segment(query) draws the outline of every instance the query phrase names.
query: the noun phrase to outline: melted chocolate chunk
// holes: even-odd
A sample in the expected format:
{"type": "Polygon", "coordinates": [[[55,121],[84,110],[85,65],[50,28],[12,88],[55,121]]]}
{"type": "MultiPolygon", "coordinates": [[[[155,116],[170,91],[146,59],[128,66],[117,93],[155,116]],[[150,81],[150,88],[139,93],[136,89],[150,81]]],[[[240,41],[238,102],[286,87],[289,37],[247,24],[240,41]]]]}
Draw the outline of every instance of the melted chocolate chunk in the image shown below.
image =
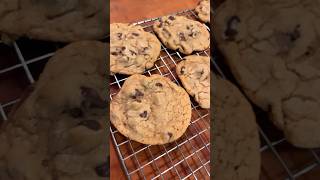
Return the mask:
{"type": "Polygon", "coordinates": [[[133,36],[139,36],[139,34],[137,33],[132,33],[133,36]]]}
{"type": "Polygon", "coordinates": [[[235,40],[238,33],[238,32],[235,28],[236,24],[241,22],[240,18],[237,16],[233,16],[228,20],[227,24],[227,28],[224,33],[227,38],[226,40],[229,41],[233,41],[235,40]]]}
{"type": "Polygon", "coordinates": [[[117,33],[117,35],[118,39],[122,39],[122,33],[117,33]]]}
{"type": "Polygon", "coordinates": [[[110,157],[108,155],[107,162],[103,163],[104,164],[98,165],[96,168],[95,166],[95,171],[98,176],[103,177],[108,177],[109,175],[109,161],[110,157]]]}
{"type": "Polygon", "coordinates": [[[81,108],[77,107],[73,108],[72,108],[64,110],[63,113],[67,113],[68,114],[72,117],[74,118],[78,118],[83,117],[83,112],[81,108]]]}
{"type": "Polygon", "coordinates": [[[85,121],[81,121],[78,125],[84,126],[88,128],[89,129],[96,131],[100,130],[101,128],[101,127],[100,123],[94,120],[83,120],[85,121]]]}
{"type": "Polygon", "coordinates": [[[179,33],[179,39],[182,41],[186,41],[186,39],[184,33],[179,33]]]}
{"type": "Polygon", "coordinates": [[[169,137],[170,140],[173,135],[171,132],[170,132],[167,133],[169,137]]]}
{"type": "Polygon", "coordinates": [[[159,87],[163,87],[163,85],[162,84],[158,82],[159,83],[154,84],[159,87]]]}
{"type": "Polygon", "coordinates": [[[133,99],[137,99],[144,96],[144,92],[143,94],[140,90],[136,89],[135,90],[134,96],[133,94],[131,97],[133,99]]]}
{"type": "Polygon", "coordinates": [[[116,56],[120,54],[121,53],[115,52],[111,52],[111,56],[112,55],[116,56]]]}
{"type": "Polygon", "coordinates": [[[167,17],[171,20],[175,20],[175,17],[171,16],[167,17]]]}
{"type": "Polygon", "coordinates": [[[145,112],[139,114],[140,117],[145,118],[146,118],[148,114],[147,111],[143,111],[145,112]]]}
{"type": "Polygon", "coordinates": [[[137,55],[137,53],[131,50],[130,51],[131,55],[137,55]]]}
{"type": "Polygon", "coordinates": [[[86,87],[81,87],[81,93],[83,97],[82,106],[86,108],[100,108],[102,109],[107,107],[107,103],[101,98],[97,91],[92,88],[86,87]]]}

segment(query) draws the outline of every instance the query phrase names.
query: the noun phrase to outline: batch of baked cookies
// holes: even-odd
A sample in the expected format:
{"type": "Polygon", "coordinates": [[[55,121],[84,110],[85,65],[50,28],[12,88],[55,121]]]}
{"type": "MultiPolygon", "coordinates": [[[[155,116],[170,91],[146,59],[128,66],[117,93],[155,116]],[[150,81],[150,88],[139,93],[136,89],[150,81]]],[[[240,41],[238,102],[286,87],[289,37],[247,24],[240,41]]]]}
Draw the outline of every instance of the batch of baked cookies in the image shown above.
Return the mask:
{"type": "MultiPolygon", "coordinates": [[[[211,100],[213,105],[211,115],[214,119],[213,134],[212,162],[215,179],[259,179],[260,169],[259,135],[251,102],[270,114],[271,121],[284,133],[286,140],[296,147],[305,148],[320,148],[319,129],[319,80],[320,73],[317,49],[320,34],[316,23],[320,8],[317,2],[307,1],[301,5],[297,5],[296,1],[282,0],[277,1],[257,0],[226,0],[216,11],[213,29],[217,46],[224,56],[224,60],[236,80],[238,87],[210,72],[209,58],[194,54],[210,47],[209,33],[203,24],[209,22],[210,10],[209,1],[203,0],[196,9],[199,20],[193,20],[180,16],[166,16],[159,19],[152,27],[155,34],[145,31],[139,25],[111,24],[110,63],[110,74],[122,74],[128,76],[120,91],[111,101],[111,122],[124,135],[133,140],[146,144],[166,144],[178,139],[186,131],[191,119],[191,101],[194,100],[201,108],[209,109],[211,100]],[[149,69],[154,68],[160,53],[165,48],[179,51],[184,58],[173,71],[178,75],[180,86],[163,76],[158,75],[146,76],[142,75],[149,69]],[[214,96],[210,98],[210,83],[213,87],[214,96]]],[[[107,170],[109,163],[105,135],[109,133],[105,123],[107,99],[105,82],[107,65],[105,55],[106,44],[98,41],[107,35],[105,13],[102,0],[66,4],[61,10],[59,5],[45,1],[25,1],[21,4],[17,1],[0,1],[0,31],[5,40],[26,36],[32,39],[71,43],[56,52],[46,65],[38,81],[25,94],[10,114],[9,119],[0,129],[0,180],[23,179],[29,180],[46,179],[68,179],[73,180],[104,179],[109,175],[107,170]]]]}
{"type": "Polygon", "coordinates": [[[114,23],[110,25],[110,69],[111,75],[118,74],[123,74],[128,76],[121,88],[120,92],[112,98],[110,106],[110,120],[117,130],[125,136],[140,143],[156,145],[169,143],[176,140],[182,136],[185,132],[190,123],[192,110],[191,105],[191,97],[201,108],[210,109],[210,58],[207,56],[199,56],[194,53],[204,51],[210,47],[210,34],[206,27],[203,23],[209,23],[210,13],[209,1],[202,1],[196,9],[196,11],[200,16],[196,21],[184,16],[165,16],[155,21],[152,27],[155,34],[145,31],[142,26],[137,25],[118,23],[114,23]],[[169,78],[157,74],[148,76],[143,75],[148,69],[155,68],[156,61],[160,61],[160,53],[164,48],[173,50],[183,54],[183,59],[172,69],[177,75],[181,84],[180,86],[173,82],[169,78]]]}

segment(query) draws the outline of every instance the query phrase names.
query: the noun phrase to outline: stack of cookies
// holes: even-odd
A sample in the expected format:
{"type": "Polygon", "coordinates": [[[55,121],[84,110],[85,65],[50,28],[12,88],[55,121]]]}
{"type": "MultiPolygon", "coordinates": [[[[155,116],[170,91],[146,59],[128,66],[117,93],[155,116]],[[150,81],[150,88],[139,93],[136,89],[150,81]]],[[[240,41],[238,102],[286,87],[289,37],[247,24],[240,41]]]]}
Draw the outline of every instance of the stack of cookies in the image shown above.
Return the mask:
{"type": "MultiPolygon", "coordinates": [[[[128,24],[117,23],[111,24],[110,43],[110,69],[111,75],[118,74],[130,75],[125,82],[120,91],[112,100],[110,106],[110,119],[112,123],[122,134],[131,139],[144,144],[162,144],[169,143],[179,138],[183,135],[190,123],[191,119],[191,101],[189,95],[198,103],[200,107],[207,109],[210,108],[210,61],[209,57],[193,55],[191,54],[208,49],[210,45],[210,35],[205,25],[200,22],[188,18],[183,16],[164,16],[153,24],[153,30],[155,34],[145,31],[141,26],[128,24]],[[174,50],[186,55],[183,59],[176,67],[176,72],[183,86],[183,88],[174,83],[168,78],[158,75],[145,76],[141,75],[147,70],[154,67],[161,50],[161,43],[168,49],[174,50]]],[[[209,3],[206,8],[202,7],[198,8],[198,14],[204,14],[209,7],[209,3]]],[[[208,17],[202,16],[204,22],[209,22],[208,17]]]]}

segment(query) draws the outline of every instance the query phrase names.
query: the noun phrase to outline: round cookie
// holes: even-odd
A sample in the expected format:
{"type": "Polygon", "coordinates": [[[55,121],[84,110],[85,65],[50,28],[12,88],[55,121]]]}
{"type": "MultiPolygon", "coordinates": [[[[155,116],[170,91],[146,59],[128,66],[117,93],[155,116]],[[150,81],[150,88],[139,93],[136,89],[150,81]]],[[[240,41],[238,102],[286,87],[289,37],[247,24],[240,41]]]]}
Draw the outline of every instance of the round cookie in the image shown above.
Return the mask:
{"type": "Polygon", "coordinates": [[[199,18],[202,22],[209,23],[210,21],[210,1],[208,0],[203,0],[201,1],[200,1],[198,5],[195,9],[196,12],[199,18]]]}
{"type": "Polygon", "coordinates": [[[153,75],[149,77],[141,75],[131,75],[125,82],[121,90],[114,98],[111,102],[110,109],[110,119],[113,125],[117,128],[120,133],[129,138],[144,144],[153,144],[151,145],[169,143],[181,137],[184,133],[190,123],[191,117],[191,105],[189,96],[185,90],[172,82],[170,79],[157,75],[153,75]]]}
{"type": "Polygon", "coordinates": [[[130,75],[135,74],[141,74],[147,69],[149,69],[154,66],[154,62],[156,61],[160,53],[161,45],[159,41],[156,36],[151,33],[144,31],[142,27],[138,26],[131,25],[119,23],[114,23],[110,25],[111,34],[110,35],[110,70],[111,74],[118,73],[130,75]]]}
{"type": "Polygon", "coordinates": [[[153,28],[156,33],[165,46],[170,49],[177,50],[182,53],[186,54],[190,54],[194,51],[201,51],[209,48],[210,44],[210,35],[208,31],[205,26],[201,23],[197,21],[189,19],[183,16],[164,16],[154,23],[153,28]]]}
{"type": "Polygon", "coordinates": [[[214,119],[213,126],[213,137],[214,147],[211,155],[213,159],[213,179],[226,180],[236,180],[240,179],[253,180],[258,180],[260,173],[260,153],[259,148],[260,144],[258,131],[254,113],[249,103],[237,88],[229,82],[212,75],[212,84],[214,84],[212,101],[213,107],[212,115],[214,119]]]}
{"type": "Polygon", "coordinates": [[[42,179],[49,180],[55,179],[66,180],[105,180],[109,175],[108,167],[109,167],[108,149],[106,145],[108,133],[106,121],[108,103],[107,98],[105,82],[107,75],[105,71],[106,66],[105,59],[106,44],[93,41],[84,41],[70,44],[62,49],[57,51],[53,57],[47,63],[39,79],[30,93],[10,115],[9,119],[4,125],[0,131],[0,179],[13,180],[19,179],[30,180],[42,179]]]}
{"type": "Polygon", "coordinates": [[[320,111],[320,60],[319,45],[320,34],[316,12],[320,13],[319,8],[315,8],[312,10],[311,6],[320,7],[316,4],[311,2],[296,3],[295,1],[282,0],[278,1],[258,0],[241,1],[233,0],[228,0],[220,5],[216,12],[213,28],[218,47],[222,52],[233,74],[249,98],[257,105],[264,110],[270,113],[270,118],[278,128],[282,130],[287,140],[294,145],[298,147],[309,148],[315,148],[320,147],[320,111]]]}
{"type": "Polygon", "coordinates": [[[84,0],[80,1],[76,0],[25,0],[21,1],[17,0],[2,0],[0,3],[0,34],[6,34],[13,38],[17,37],[26,36],[32,39],[44,40],[62,42],[69,42],[83,40],[95,40],[104,38],[107,34],[107,27],[108,17],[106,16],[107,12],[107,7],[105,4],[104,0],[84,0]]]}
{"type": "Polygon", "coordinates": [[[192,56],[187,56],[183,58],[186,60],[181,61],[176,67],[176,72],[179,78],[187,92],[193,97],[194,97],[196,102],[203,108],[210,108],[210,58],[208,57],[203,56],[191,55],[192,56]]]}

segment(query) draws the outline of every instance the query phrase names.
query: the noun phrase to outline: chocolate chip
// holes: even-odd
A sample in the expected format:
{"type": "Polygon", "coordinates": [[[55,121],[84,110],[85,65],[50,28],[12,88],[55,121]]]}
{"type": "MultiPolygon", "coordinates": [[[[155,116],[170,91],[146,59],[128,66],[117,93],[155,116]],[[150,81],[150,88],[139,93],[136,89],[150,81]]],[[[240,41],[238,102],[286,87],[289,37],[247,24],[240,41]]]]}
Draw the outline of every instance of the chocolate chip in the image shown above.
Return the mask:
{"type": "Polygon", "coordinates": [[[120,40],[122,36],[122,33],[117,33],[117,36],[120,40]]]}
{"type": "Polygon", "coordinates": [[[101,128],[100,122],[99,124],[97,121],[93,120],[83,120],[85,121],[81,121],[78,125],[84,126],[88,128],[89,129],[96,131],[100,130],[101,128]]]}
{"type": "Polygon", "coordinates": [[[294,32],[291,32],[287,33],[287,34],[292,42],[293,42],[300,38],[301,35],[299,30],[300,26],[301,25],[297,25],[293,31],[294,32]]]}
{"type": "Polygon", "coordinates": [[[182,41],[186,41],[186,39],[184,33],[179,33],[179,39],[182,41]]]}
{"type": "Polygon", "coordinates": [[[133,36],[139,36],[139,34],[137,33],[132,33],[133,36]]]}
{"type": "Polygon", "coordinates": [[[160,28],[163,26],[163,22],[159,22],[161,23],[157,26],[160,28]]]}
{"type": "Polygon", "coordinates": [[[131,55],[137,55],[137,53],[131,50],[130,51],[131,55]]]}
{"type": "Polygon", "coordinates": [[[159,83],[154,84],[159,87],[163,87],[163,85],[162,84],[158,82],[159,83]]]}
{"type": "MultiPolygon", "coordinates": [[[[95,166],[95,171],[98,176],[103,177],[108,177],[109,175],[109,160],[107,160],[108,161],[104,163],[100,165],[99,164],[96,168],[95,166]]],[[[108,158],[109,159],[109,155],[108,158]]]]}
{"type": "Polygon", "coordinates": [[[116,56],[120,54],[117,52],[111,52],[111,56],[112,55],[116,56]]]}
{"type": "Polygon", "coordinates": [[[143,111],[145,112],[139,114],[140,117],[145,118],[146,118],[148,114],[147,111],[143,111]]]}
{"type": "Polygon", "coordinates": [[[136,89],[135,90],[134,96],[133,94],[131,97],[133,99],[137,99],[144,96],[144,92],[143,94],[140,90],[136,89]]]}
{"type": "Polygon", "coordinates": [[[67,113],[68,114],[72,117],[74,118],[78,118],[83,117],[83,112],[81,108],[77,107],[73,108],[72,108],[64,110],[63,113],[67,113]]]}
{"type": "Polygon", "coordinates": [[[167,133],[169,137],[169,139],[174,135],[170,132],[167,133]]]}
{"type": "Polygon", "coordinates": [[[121,49],[121,51],[123,51],[127,48],[123,46],[122,46],[121,49]]]}
{"type": "Polygon", "coordinates": [[[83,97],[82,106],[86,108],[102,108],[102,109],[107,107],[107,103],[103,100],[95,89],[87,87],[81,87],[81,93],[83,97]]]}
{"type": "Polygon", "coordinates": [[[226,40],[230,41],[234,41],[238,32],[235,28],[236,24],[241,22],[239,17],[237,16],[233,16],[228,20],[227,24],[227,28],[224,33],[227,38],[226,40]]]}
{"type": "Polygon", "coordinates": [[[171,20],[175,20],[176,19],[172,16],[167,17],[171,20]]]}
{"type": "Polygon", "coordinates": [[[180,74],[182,74],[183,75],[185,71],[185,66],[182,66],[180,70],[180,74]]]}

